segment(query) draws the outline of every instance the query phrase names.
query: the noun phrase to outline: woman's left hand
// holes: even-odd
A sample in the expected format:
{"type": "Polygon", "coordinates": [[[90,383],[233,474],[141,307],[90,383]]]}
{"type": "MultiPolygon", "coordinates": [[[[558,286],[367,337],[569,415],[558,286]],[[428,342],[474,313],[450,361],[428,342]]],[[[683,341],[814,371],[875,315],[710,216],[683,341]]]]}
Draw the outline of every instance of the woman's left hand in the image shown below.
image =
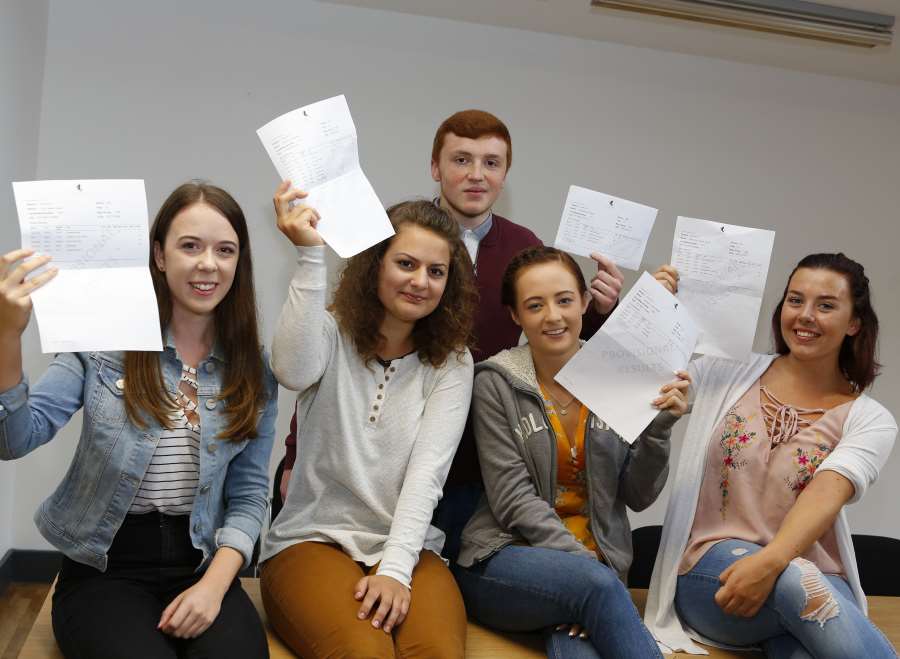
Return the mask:
{"type": "Polygon", "coordinates": [[[158,629],[177,638],[195,638],[204,632],[213,622],[220,612],[222,597],[211,585],[207,584],[202,579],[193,586],[179,594],[165,609],[158,624],[158,629]]]}
{"type": "Polygon", "coordinates": [[[589,632],[579,624],[560,624],[555,629],[555,631],[564,631],[568,630],[568,636],[571,638],[577,638],[581,640],[586,640],[589,636],[589,632]]]}
{"type": "Polygon", "coordinates": [[[677,379],[664,385],[660,390],[661,395],[652,401],[653,406],[660,410],[667,410],[675,416],[680,417],[686,413],[688,405],[688,392],[691,382],[691,378],[687,371],[676,371],[677,379]]]}
{"type": "Polygon", "coordinates": [[[355,599],[363,601],[357,614],[359,619],[364,619],[372,614],[372,625],[377,628],[381,627],[385,633],[390,633],[394,627],[399,626],[404,620],[408,612],[411,598],[411,590],[392,577],[381,575],[364,576],[355,586],[355,599]],[[379,602],[377,609],[372,613],[376,603],[379,602]]]}
{"type": "Polygon", "coordinates": [[[754,617],[768,597],[774,587],[776,581],[786,567],[785,563],[772,556],[764,549],[754,554],[743,558],[731,565],[720,574],[719,579],[723,585],[714,596],[715,601],[725,613],[736,616],[745,617],[754,617]]]}

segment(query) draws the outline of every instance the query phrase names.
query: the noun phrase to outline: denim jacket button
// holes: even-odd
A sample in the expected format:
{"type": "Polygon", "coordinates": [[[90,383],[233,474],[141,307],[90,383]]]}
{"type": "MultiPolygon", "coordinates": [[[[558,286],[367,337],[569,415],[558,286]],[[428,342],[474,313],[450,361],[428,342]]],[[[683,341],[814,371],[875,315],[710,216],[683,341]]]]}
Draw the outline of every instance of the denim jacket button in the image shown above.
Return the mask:
{"type": "Polygon", "coordinates": [[[199,522],[196,522],[194,526],[194,532],[198,534],[201,532],[201,526],[199,522]]]}
{"type": "Polygon", "coordinates": [[[115,384],[118,390],[123,390],[125,385],[124,381],[125,380],[120,378],[116,380],[115,384]]]}
{"type": "Polygon", "coordinates": [[[211,442],[207,445],[207,452],[213,455],[216,451],[216,444],[211,442]]]}
{"type": "Polygon", "coordinates": [[[0,412],[3,412],[4,410],[5,409],[3,405],[0,405],[0,412]]]}
{"type": "Polygon", "coordinates": [[[204,368],[207,373],[213,373],[215,369],[215,365],[211,362],[207,362],[204,368]]]}
{"type": "Polygon", "coordinates": [[[204,485],[200,488],[200,492],[204,494],[208,492],[210,488],[211,487],[207,484],[205,485],[204,485]]]}
{"type": "Polygon", "coordinates": [[[216,407],[216,402],[214,399],[210,398],[206,400],[205,407],[209,410],[214,410],[216,407]]]}

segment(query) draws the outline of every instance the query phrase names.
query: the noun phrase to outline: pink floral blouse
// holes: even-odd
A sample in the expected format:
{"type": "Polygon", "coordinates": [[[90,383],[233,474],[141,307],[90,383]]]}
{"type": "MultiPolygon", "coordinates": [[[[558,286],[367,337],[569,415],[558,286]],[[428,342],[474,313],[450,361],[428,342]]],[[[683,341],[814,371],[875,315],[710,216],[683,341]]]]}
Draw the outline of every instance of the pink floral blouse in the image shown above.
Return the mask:
{"type": "MultiPolygon", "coordinates": [[[[709,443],[706,464],[690,538],[679,568],[679,575],[689,572],[711,546],[721,540],[734,538],[765,546],[772,540],[786,515],[819,466],[841,439],[843,426],[853,401],[825,410],[805,410],[782,403],[757,381],[728,412],[717,427],[709,443]]],[[[833,528],[827,531],[804,555],[825,574],[844,574],[833,528]]]]}

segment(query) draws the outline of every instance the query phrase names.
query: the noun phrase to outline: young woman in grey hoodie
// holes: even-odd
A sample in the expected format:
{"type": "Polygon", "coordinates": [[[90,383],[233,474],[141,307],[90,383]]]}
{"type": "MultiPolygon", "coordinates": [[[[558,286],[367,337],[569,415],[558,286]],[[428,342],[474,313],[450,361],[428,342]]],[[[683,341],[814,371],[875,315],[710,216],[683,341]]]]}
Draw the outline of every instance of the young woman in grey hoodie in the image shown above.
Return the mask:
{"type": "MultiPolygon", "coordinates": [[[[503,279],[502,300],[526,335],[528,344],[502,352],[477,366],[472,406],[475,434],[486,494],[463,533],[462,548],[455,573],[469,613],[488,626],[507,631],[547,630],[547,655],[557,657],[661,657],[656,642],[641,621],[623,581],[632,559],[631,535],[625,507],[641,511],[655,500],[667,479],[670,429],[687,408],[686,394],[689,382],[686,372],[662,388],[653,404],[661,411],[631,447],[553,379],[556,374],[580,348],[581,317],[591,300],[580,270],[570,255],[553,248],[537,247],[525,249],[510,262],[503,279]]],[[[665,283],[666,273],[661,268],[656,276],[665,283]]]]}

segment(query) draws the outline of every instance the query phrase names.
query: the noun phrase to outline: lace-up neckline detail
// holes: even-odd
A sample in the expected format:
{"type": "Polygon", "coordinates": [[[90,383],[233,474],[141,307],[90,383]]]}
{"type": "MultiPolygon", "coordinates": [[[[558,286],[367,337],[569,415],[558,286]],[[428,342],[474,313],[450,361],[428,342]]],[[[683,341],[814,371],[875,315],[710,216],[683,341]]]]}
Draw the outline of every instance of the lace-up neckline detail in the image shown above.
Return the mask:
{"type": "Polygon", "coordinates": [[[810,426],[828,410],[821,408],[806,408],[796,407],[782,402],[764,386],[760,383],[760,402],[771,447],[773,448],[779,444],[787,442],[802,429],[810,426]],[[813,419],[805,418],[814,415],[813,419]]]}

